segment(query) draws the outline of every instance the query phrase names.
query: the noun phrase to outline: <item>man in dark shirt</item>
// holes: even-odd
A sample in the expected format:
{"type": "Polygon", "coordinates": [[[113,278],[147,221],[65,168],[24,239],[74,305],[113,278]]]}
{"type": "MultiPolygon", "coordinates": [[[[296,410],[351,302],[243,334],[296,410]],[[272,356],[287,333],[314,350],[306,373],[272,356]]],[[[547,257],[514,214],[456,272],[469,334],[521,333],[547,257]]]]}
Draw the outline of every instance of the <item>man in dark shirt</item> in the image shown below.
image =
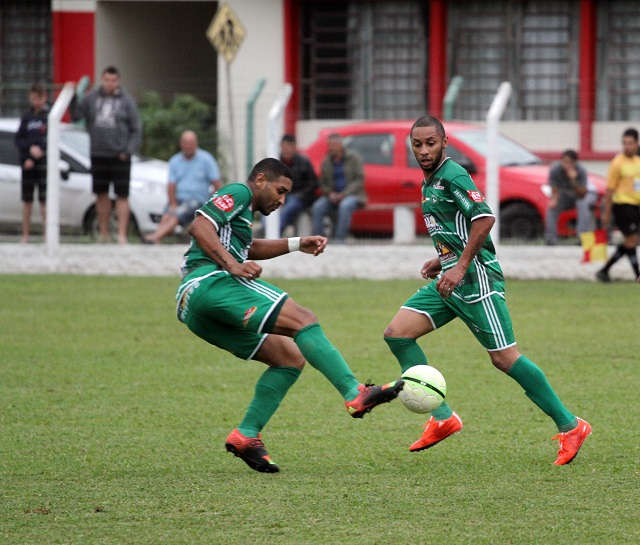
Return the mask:
{"type": "Polygon", "coordinates": [[[316,197],[316,192],[318,181],[316,175],[309,159],[297,151],[295,135],[286,134],[281,138],[280,153],[280,160],[290,168],[293,176],[293,186],[291,192],[287,194],[285,203],[280,210],[280,231],[281,235],[287,227],[294,224],[300,214],[309,209],[316,197]]]}
{"type": "Polygon", "coordinates": [[[546,245],[555,245],[557,241],[557,230],[559,214],[564,211],[576,208],[577,214],[577,223],[576,228],[578,235],[593,229],[592,222],[592,208],[595,203],[597,196],[594,191],[589,191],[586,171],[578,162],[578,156],[574,150],[569,149],[563,152],[560,160],[552,165],[550,169],[548,182],[551,187],[552,194],[549,200],[546,219],[545,238],[546,245]]]}
{"type": "Polygon", "coordinates": [[[29,241],[31,220],[35,190],[37,190],[41,213],[43,231],[46,223],[46,197],[47,165],[46,152],[48,115],[50,110],[47,102],[48,96],[44,85],[40,83],[34,83],[29,89],[29,101],[32,107],[22,116],[20,125],[15,137],[15,142],[19,152],[22,172],[21,185],[21,196],[23,203],[22,232],[21,242],[25,243],[29,241]]]}

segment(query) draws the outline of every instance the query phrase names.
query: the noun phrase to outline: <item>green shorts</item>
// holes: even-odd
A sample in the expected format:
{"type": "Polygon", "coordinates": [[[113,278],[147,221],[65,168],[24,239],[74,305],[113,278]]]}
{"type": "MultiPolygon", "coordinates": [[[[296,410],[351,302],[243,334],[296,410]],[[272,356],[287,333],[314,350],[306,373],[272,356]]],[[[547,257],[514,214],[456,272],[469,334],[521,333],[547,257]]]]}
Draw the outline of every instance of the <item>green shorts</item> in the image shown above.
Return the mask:
{"type": "Polygon", "coordinates": [[[255,355],[274,326],[282,306],[289,294],[261,280],[249,280],[234,277],[225,271],[206,267],[200,267],[184,278],[177,292],[177,315],[179,320],[187,325],[192,332],[211,344],[226,350],[242,359],[252,359],[255,355]]]}
{"type": "Polygon", "coordinates": [[[503,293],[494,293],[480,300],[471,303],[465,302],[454,295],[445,300],[438,292],[434,281],[418,290],[402,307],[425,315],[430,321],[434,329],[440,328],[457,317],[464,322],[484,348],[489,351],[495,351],[504,349],[516,344],[513,331],[512,323],[503,293]]]}

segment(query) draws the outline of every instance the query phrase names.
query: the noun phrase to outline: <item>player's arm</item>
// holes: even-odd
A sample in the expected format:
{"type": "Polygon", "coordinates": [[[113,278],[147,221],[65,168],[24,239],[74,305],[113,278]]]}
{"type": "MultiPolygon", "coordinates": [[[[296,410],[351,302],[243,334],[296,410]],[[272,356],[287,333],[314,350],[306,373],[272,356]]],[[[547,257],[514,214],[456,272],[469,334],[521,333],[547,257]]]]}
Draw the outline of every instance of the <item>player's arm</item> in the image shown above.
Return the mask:
{"type": "Polygon", "coordinates": [[[213,223],[208,219],[201,215],[197,215],[189,229],[189,233],[195,240],[200,248],[214,261],[233,276],[251,279],[258,278],[262,271],[262,267],[254,262],[247,262],[241,263],[237,261],[223,245],[219,237],[216,229],[213,223]]]}
{"type": "Polygon", "coordinates": [[[322,236],[311,236],[307,237],[294,237],[287,239],[254,239],[249,250],[249,258],[259,260],[268,259],[298,250],[316,256],[323,252],[327,243],[327,239],[322,236]]]}
{"type": "Polygon", "coordinates": [[[437,282],[436,287],[443,297],[448,297],[464,276],[466,271],[473,259],[481,249],[495,222],[495,216],[480,216],[472,221],[467,243],[456,264],[444,273],[437,282]]]}

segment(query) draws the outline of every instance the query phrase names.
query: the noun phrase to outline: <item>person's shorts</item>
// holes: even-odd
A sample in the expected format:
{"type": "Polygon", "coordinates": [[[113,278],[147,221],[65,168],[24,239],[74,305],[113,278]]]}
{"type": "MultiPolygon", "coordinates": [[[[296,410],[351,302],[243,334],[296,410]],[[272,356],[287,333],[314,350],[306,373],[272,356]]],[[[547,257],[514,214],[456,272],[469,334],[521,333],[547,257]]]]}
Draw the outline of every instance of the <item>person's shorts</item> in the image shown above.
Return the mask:
{"type": "Polygon", "coordinates": [[[435,281],[419,289],[402,307],[425,315],[430,321],[435,330],[442,327],[457,317],[463,321],[483,347],[490,352],[504,349],[516,344],[511,320],[504,296],[498,293],[494,293],[476,302],[467,303],[455,296],[443,299],[436,289],[435,281]]]}
{"type": "Polygon", "coordinates": [[[108,193],[110,184],[113,183],[114,191],[117,197],[125,198],[129,196],[131,162],[130,158],[124,161],[117,157],[99,157],[91,156],[91,167],[93,182],[93,193],[97,194],[108,193]]]}
{"type": "Polygon", "coordinates": [[[21,198],[23,202],[33,202],[34,198],[34,192],[37,187],[39,203],[46,203],[47,166],[46,159],[41,159],[43,160],[36,161],[34,167],[30,169],[22,168],[21,189],[21,198]]]}
{"type": "Polygon", "coordinates": [[[273,328],[283,304],[288,297],[287,293],[261,280],[248,280],[235,277],[224,271],[205,266],[197,269],[184,278],[177,291],[177,315],[179,320],[187,325],[192,332],[209,343],[230,352],[240,359],[253,359],[273,328]]]}
{"type": "Polygon", "coordinates": [[[625,237],[626,236],[637,234],[640,230],[640,206],[628,204],[614,204],[612,206],[612,212],[615,224],[625,237]]]}
{"type": "Polygon", "coordinates": [[[169,205],[165,209],[165,213],[170,213],[178,219],[179,225],[183,226],[193,221],[195,212],[204,204],[195,198],[190,200],[181,202],[174,210],[170,210],[169,205]]]}

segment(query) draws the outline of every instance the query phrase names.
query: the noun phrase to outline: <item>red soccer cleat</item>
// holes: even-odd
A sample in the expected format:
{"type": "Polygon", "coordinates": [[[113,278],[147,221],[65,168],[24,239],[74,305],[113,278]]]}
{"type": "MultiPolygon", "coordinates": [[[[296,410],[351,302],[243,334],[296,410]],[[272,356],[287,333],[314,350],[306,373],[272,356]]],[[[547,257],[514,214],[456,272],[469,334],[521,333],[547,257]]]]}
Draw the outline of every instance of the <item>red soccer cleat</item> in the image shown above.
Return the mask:
{"type": "Polygon", "coordinates": [[[554,464],[557,465],[564,465],[570,463],[577,455],[584,441],[591,433],[592,429],[589,423],[578,417],[578,426],[569,432],[559,433],[552,438],[552,440],[559,439],[559,447],[558,456],[554,464]]]}
{"type": "Polygon", "coordinates": [[[361,418],[379,404],[391,401],[396,398],[404,386],[404,380],[398,380],[381,386],[369,384],[361,384],[358,388],[360,392],[356,398],[351,401],[344,402],[350,415],[354,418],[361,418]]]}
{"type": "Polygon", "coordinates": [[[228,451],[239,457],[251,468],[259,472],[274,473],[279,472],[279,467],[271,459],[266,451],[264,444],[262,443],[260,434],[257,438],[251,438],[245,437],[238,429],[234,429],[229,435],[226,440],[225,446],[228,451]]]}
{"type": "Polygon", "coordinates": [[[434,446],[451,435],[458,433],[462,429],[463,425],[459,416],[454,411],[451,417],[445,420],[440,421],[436,421],[433,415],[426,423],[424,427],[424,431],[421,437],[409,447],[409,451],[416,452],[427,449],[434,446]]]}

